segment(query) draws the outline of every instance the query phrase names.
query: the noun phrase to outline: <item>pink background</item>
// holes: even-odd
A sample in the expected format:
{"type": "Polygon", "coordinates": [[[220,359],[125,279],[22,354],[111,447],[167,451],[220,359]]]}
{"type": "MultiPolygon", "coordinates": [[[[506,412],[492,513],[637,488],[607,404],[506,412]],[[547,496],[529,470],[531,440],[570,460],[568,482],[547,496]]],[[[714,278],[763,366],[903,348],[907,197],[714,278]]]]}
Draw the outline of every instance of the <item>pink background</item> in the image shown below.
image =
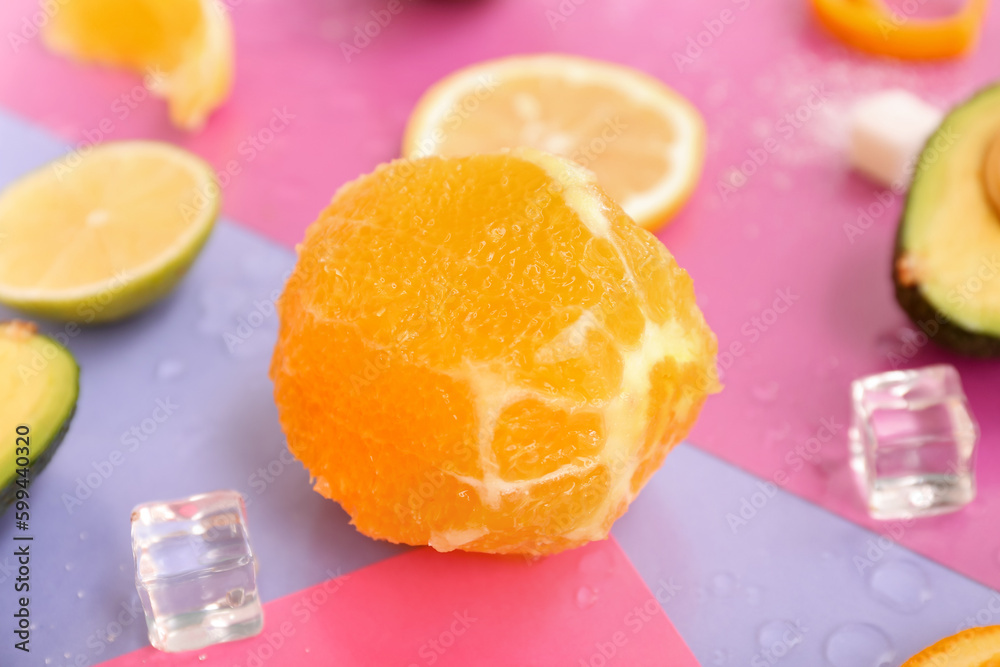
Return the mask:
{"type": "MultiPolygon", "coordinates": [[[[604,665],[695,667],[699,665],[667,618],[655,596],[646,587],[613,539],[536,561],[457,552],[441,555],[425,547],[281,598],[265,605],[265,631],[254,639],[214,646],[198,651],[170,655],[148,647],[103,664],[109,667],[160,665],[199,667],[268,664],[271,657],[280,654],[281,664],[308,667],[379,665],[423,666],[604,665]]],[[[659,595],[669,601],[670,591],[662,590],[659,595]]]]}
{"type": "MultiPolygon", "coordinates": [[[[656,75],[692,99],[705,114],[711,139],[701,187],[678,219],[659,235],[694,277],[701,302],[724,351],[738,341],[744,350],[725,370],[726,391],[710,401],[690,440],[770,481],[780,470],[789,474],[786,488],[857,522],[898,537],[906,545],[997,589],[1000,585],[1000,418],[995,408],[999,363],[962,360],[929,346],[919,348],[905,366],[945,361],[958,366],[983,432],[979,460],[980,498],[962,513],[897,527],[867,519],[846,467],[847,386],[854,377],[891,368],[889,353],[904,355],[907,322],[893,301],[889,276],[891,245],[902,199],[881,191],[848,170],[843,155],[844,112],[858,95],[892,86],[904,86],[945,107],[1000,76],[1000,12],[991,12],[980,48],[966,60],[940,64],[905,65],[849,53],[818,28],[804,0],[665,3],[654,0],[561,3],[574,10],[553,26],[546,14],[560,3],[424,1],[413,0],[349,63],[338,45],[386,4],[380,1],[248,0],[231,3],[239,54],[237,83],[231,100],[198,135],[186,135],[169,127],[164,104],[146,99],[126,114],[119,98],[137,90],[137,76],[76,65],[48,55],[35,37],[15,50],[0,48],[0,104],[76,142],[111,124],[102,140],[152,136],[174,141],[210,159],[219,169],[233,159],[242,172],[225,189],[227,215],[290,246],[341,183],[396,155],[406,117],[422,91],[441,76],[465,64],[505,54],[544,51],[578,53],[628,64],[656,75]],[[242,143],[268,125],[277,108],[295,118],[259,152],[242,143]],[[796,458],[795,449],[817,434],[825,419],[841,428],[809,462],[796,458]],[[790,290],[796,301],[764,331],[752,319],[766,320],[777,290],[790,290]],[[874,212],[873,225],[851,243],[842,227],[859,219],[859,207],[874,212]],[[743,163],[752,172],[738,189],[723,196],[718,185],[743,163]],[[748,162],[772,136],[779,148],[759,168],[748,162]],[[700,37],[705,45],[689,64],[678,66],[675,56],[700,37]],[[736,18],[716,36],[703,31],[727,8],[736,18]],[[799,112],[795,127],[782,118],[799,112]]],[[[0,34],[20,33],[26,17],[37,11],[34,0],[9,0],[0,6],[0,34]]]]}

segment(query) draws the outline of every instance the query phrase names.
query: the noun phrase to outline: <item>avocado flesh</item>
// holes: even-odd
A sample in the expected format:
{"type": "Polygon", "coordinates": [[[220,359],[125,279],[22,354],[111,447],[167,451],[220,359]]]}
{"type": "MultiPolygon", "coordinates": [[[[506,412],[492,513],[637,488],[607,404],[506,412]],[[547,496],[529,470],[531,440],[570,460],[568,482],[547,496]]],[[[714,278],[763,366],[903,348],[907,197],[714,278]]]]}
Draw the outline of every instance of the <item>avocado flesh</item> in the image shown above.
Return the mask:
{"type": "Polygon", "coordinates": [[[29,481],[34,480],[47,463],[62,440],[75,409],[79,383],[79,369],[72,355],[63,347],[51,339],[37,334],[33,325],[20,322],[0,323],[0,456],[0,510],[13,502],[18,487],[17,458],[17,427],[24,424],[29,427],[30,466],[29,481]]]}
{"type": "Polygon", "coordinates": [[[964,354],[982,357],[1000,356],[1000,218],[987,191],[984,180],[985,157],[1000,133],[1000,84],[983,90],[950,113],[927,143],[919,161],[898,232],[893,274],[898,302],[910,316],[935,342],[964,354]]]}

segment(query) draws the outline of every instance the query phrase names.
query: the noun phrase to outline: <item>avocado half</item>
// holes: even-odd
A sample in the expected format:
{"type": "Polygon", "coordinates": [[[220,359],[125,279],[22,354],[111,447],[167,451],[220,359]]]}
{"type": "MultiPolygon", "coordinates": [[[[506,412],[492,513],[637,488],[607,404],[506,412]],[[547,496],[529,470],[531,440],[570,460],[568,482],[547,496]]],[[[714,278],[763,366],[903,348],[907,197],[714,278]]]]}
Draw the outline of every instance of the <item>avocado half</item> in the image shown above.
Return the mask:
{"type": "Polygon", "coordinates": [[[1000,357],[1000,200],[1000,85],[991,85],[951,111],[926,144],[918,162],[898,230],[893,266],[896,299],[913,321],[932,341],[957,352],[974,357],[1000,357]]]}
{"type": "Polygon", "coordinates": [[[29,462],[29,481],[34,480],[49,461],[63,439],[75,410],[79,388],[79,367],[69,351],[52,339],[38,334],[33,324],[17,321],[0,323],[0,454],[0,511],[14,501],[18,489],[27,486],[18,472],[18,457],[24,455],[25,442],[20,437],[27,431],[27,458],[29,462]]]}

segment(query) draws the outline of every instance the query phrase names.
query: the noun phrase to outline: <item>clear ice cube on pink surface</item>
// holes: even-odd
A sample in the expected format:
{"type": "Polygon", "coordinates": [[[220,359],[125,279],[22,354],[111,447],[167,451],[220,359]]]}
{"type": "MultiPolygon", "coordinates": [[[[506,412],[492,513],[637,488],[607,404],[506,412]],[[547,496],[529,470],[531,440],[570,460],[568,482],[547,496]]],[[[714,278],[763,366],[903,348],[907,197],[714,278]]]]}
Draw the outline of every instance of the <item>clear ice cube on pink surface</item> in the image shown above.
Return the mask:
{"type": "Polygon", "coordinates": [[[977,425],[969,410],[958,373],[953,366],[942,364],[918,369],[887,372],[858,379],[852,385],[852,423],[849,434],[851,461],[871,516],[884,520],[924,516],[956,511],[972,501],[975,496],[974,453],[979,434],[977,425]]]}

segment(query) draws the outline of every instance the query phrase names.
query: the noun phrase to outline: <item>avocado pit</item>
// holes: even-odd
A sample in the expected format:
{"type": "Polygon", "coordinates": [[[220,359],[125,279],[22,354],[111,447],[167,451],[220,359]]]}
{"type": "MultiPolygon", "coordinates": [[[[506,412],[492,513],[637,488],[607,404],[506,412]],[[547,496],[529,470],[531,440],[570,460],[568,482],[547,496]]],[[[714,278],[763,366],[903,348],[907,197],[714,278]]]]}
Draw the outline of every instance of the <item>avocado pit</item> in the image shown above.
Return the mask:
{"type": "Polygon", "coordinates": [[[1000,220],[1000,129],[997,130],[987,149],[983,166],[983,185],[988,198],[996,215],[1000,220]]]}

